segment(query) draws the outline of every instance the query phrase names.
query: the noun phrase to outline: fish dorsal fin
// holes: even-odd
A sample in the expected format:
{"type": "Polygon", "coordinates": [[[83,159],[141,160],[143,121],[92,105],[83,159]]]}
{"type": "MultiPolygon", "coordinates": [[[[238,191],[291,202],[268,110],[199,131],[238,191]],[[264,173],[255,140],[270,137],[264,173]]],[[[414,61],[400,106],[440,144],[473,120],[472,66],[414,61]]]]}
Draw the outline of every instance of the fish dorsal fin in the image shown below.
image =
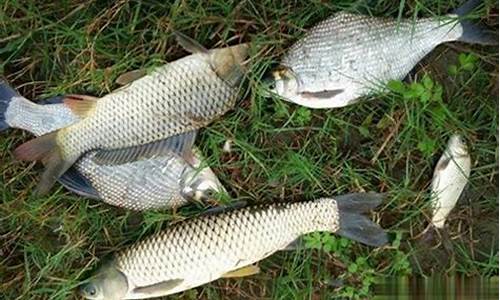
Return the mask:
{"type": "Polygon", "coordinates": [[[191,54],[200,53],[207,53],[208,51],[207,49],[195,40],[177,31],[174,31],[173,33],[177,41],[182,48],[188,52],[193,53],[191,54]]]}
{"type": "Polygon", "coordinates": [[[69,168],[58,180],[65,188],[79,195],[86,197],[95,199],[99,199],[100,197],[97,191],[93,187],[87,178],[84,176],[73,167],[69,168]]]}
{"type": "Polygon", "coordinates": [[[97,164],[104,165],[118,165],[130,162],[159,156],[163,156],[167,154],[177,154],[187,160],[188,162],[193,161],[192,147],[196,137],[196,130],[187,132],[161,140],[143,145],[127,147],[126,148],[107,150],[99,150],[93,159],[97,164]]]}
{"type": "Polygon", "coordinates": [[[123,86],[128,84],[146,75],[147,75],[147,70],[143,68],[142,69],[134,70],[124,73],[118,77],[115,81],[117,84],[123,86]]]}
{"type": "Polygon", "coordinates": [[[236,278],[249,276],[257,274],[260,272],[260,268],[256,265],[249,265],[226,273],[221,277],[224,278],[236,278]]]}
{"type": "Polygon", "coordinates": [[[96,106],[97,102],[99,98],[91,96],[83,95],[69,94],[71,95],[66,95],[63,101],[66,106],[76,115],[81,118],[84,118],[90,115],[94,110],[96,106]]]}
{"type": "Polygon", "coordinates": [[[335,89],[333,90],[327,90],[316,92],[306,92],[308,91],[301,92],[301,94],[304,98],[317,99],[327,99],[332,98],[344,92],[344,89],[335,89]]]}
{"type": "Polygon", "coordinates": [[[142,287],[137,287],[133,289],[133,293],[148,295],[151,297],[159,296],[167,294],[167,293],[181,284],[185,280],[181,279],[173,279],[142,287]]]}

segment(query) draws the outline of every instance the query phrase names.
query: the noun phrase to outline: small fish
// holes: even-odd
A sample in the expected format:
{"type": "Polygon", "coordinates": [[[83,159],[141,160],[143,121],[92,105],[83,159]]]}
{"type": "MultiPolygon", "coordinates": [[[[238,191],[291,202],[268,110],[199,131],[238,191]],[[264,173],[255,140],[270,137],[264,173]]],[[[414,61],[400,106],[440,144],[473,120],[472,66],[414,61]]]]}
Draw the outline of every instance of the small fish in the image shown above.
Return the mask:
{"type": "Polygon", "coordinates": [[[115,165],[153,157],[168,152],[175,152],[192,164],[192,147],[197,131],[233,108],[238,98],[240,84],[244,76],[244,62],[248,54],[248,44],[242,44],[229,47],[207,50],[192,40],[177,33],[178,43],[193,54],[167,64],[115,91],[96,100],[84,99],[67,100],[66,104],[81,120],[69,126],[41,136],[25,143],[17,148],[13,153],[17,159],[31,161],[42,161],[46,168],[37,187],[37,193],[41,195],[47,193],[55,181],[85,153],[92,150],[97,150],[93,160],[102,165],[115,165]]]}
{"type": "MultiPolygon", "coordinates": [[[[213,200],[216,194],[225,192],[224,188],[210,168],[202,166],[202,160],[196,150],[192,165],[174,153],[167,153],[153,158],[136,161],[119,165],[99,165],[93,160],[97,152],[91,151],[78,160],[59,180],[66,188],[80,195],[96,199],[100,199],[109,204],[133,210],[142,210],[179,207],[190,202],[201,202],[213,200]]],[[[37,136],[45,134],[77,122],[79,118],[63,102],[64,97],[55,97],[45,101],[43,105],[32,102],[21,96],[4,81],[0,81],[0,130],[10,128],[8,127],[23,129],[37,136]]]]}
{"type": "Polygon", "coordinates": [[[471,0],[450,15],[439,18],[428,18],[416,20],[397,20],[385,18],[377,18],[343,12],[337,13],[315,26],[286,52],[278,68],[274,69],[270,92],[278,95],[288,101],[311,108],[327,108],[342,107],[357,102],[358,98],[384,88],[389,81],[402,79],[413,69],[416,64],[437,46],[445,42],[456,41],[481,44],[498,44],[498,35],[488,33],[481,28],[465,20],[463,17],[483,1],[471,0]]]}
{"type": "Polygon", "coordinates": [[[468,153],[466,145],[461,136],[457,135],[453,135],[448,142],[447,148],[439,160],[435,168],[434,174],[431,187],[433,214],[431,223],[436,228],[443,229],[445,224],[446,219],[450,212],[455,206],[460,196],[468,181],[471,169],[471,159],[468,153]]]}
{"type": "Polygon", "coordinates": [[[252,206],[215,213],[207,214],[173,224],[161,233],[152,236],[117,253],[111,261],[101,267],[93,277],[83,284],[80,290],[81,295],[88,299],[105,299],[109,300],[128,299],[142,299],[173,294],[205,284],[220,278],[249,276],[260,271],[255,264],[279,250],[290,249],[301,235],[317,231],[329,231],[365,244],[377,247],[387,244],[387,236],[383,229],[362,214],[370,211],[382,202],[382,195],[374,193],[358,193],[313,201],[252,206]]]}

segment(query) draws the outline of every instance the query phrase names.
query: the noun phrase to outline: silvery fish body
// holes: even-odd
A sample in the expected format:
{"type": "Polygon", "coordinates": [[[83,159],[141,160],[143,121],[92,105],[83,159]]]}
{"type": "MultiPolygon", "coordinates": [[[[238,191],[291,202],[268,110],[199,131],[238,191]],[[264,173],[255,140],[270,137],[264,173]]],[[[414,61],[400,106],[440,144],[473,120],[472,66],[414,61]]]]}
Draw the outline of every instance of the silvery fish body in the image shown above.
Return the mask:
{"type": "MultiPolygon", "coordinates": [[[[78,160],[72,169],[63,175],[60,179],[61,183],[74,192],[89,197],[101,199],[109,204],[129,209],[142,210],[178,207],[186,204],[191,201],[199,201],[208,200],[208,193],[216,193],[225,191],[218,179],[209,167],[203,167],[201,160],[196,153],[193,166],[177,155],[172,153],[157,157],[118,165],[99,165],[92,159],[97,152],[91,151],[78,160]]],[[[58,97],[51,99],[52,103],[43,105],[31,102],[19,95],[5,83],[0,85],[0,90],[10,91],[14,97],[1,97],[5,105],[3,115],[4,127],[9,127],[27,130],[37,136],[62,128],[80,120],[66,105],[62,103],[63,97],[58,97]]]]}
{"type": "Polygon", "coordinates": [[[467,148],[465,143],[459,135],[453,135],[449,140],[447,148],[436,165],[431,187],[433,214],[431,223],[437,228],[443,229],[447,217],[456,204],[460,196],[468,181],[471,169],[471,159],[468,153],[467,148]]]}
{"type": "Polygon", "coordinates": [[[199,217],[175,223],[162,232],[135,244],[117,253],[111,262],[103,265],[97,273],[80,291],[86,299],[142,299],[172,294],[196,287],[222,277],[240,276],[245,273],[237,270],[243,270],[277,251],[284,249],[302,235],[314,231],[328,231],[337,233],[373,246],[381,246],[387,242],[386,234],[378,225],[359,213],[371,210],[380,203],[381,197],[378,193],[343,195],[332,199],[323,198],[315,201],[254,206],[213,214],[203,215],[199,217]]]}
{"type": "MultiPolygon", "coordinates": [[[[321,22],[307,32],[304,37],[290,47],[282,59],[280,68],[273,72],[275,87],[271,90],[286,100],[311,108],[329,108],[346,106],[357,101],[359,97],[384,88],[388,81],[403,79],[414,67],[418,62],[438,45],[445,42],[458,40],[474,43],[494,44],[498,37],[489,41],[478,33],[478,29],[467,23],[458,22],[457,15],[449,15],[438,18],[429,18],[414,20],[379,18],[340,12],[321,22]]],[[[458,14],[465,14],[471,7],[457,9],[458,14]]]]}
{"type": "Polygon", "coordinates": [[[46,168],[37,190],[41,194],[46,193],[56,179],[60,176],[83,154],[91,150],[97,150],[96,159],[100,152],[104,154],[99,162],[106,164],[122,163],[156,155],[172,149],[180,152],[189,151],[194,139],[196,130],[205,126],[234,106],[239,90],[239,84],[244,75],[239,66],[246,57],[248,46],[243,44],[235,46],[198,52],[172,62],[156,69],[151,73],[95,101],[72,101],[68,103],[74,112],[83,117],[81,120],[69,126],[27,142],[15,149],[15,156],[22,160],[43,160],[46,168]]]}

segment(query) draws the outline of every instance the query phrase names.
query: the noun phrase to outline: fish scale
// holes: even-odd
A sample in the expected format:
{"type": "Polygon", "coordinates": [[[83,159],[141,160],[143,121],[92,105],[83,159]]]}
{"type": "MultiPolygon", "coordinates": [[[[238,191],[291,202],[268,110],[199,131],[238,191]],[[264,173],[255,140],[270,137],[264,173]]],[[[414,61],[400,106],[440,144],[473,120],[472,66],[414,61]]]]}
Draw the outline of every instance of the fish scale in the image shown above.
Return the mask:
{"type": "MultiPolygon", "coordinates": [[[[176,207],[188,204],[191,199],[182,194],[184,187],[189,186],[188,177],[193,177],[192,181],[200,180],[213,182],[213,191],[224,190],[222,186],[211,170],[207,167],[201,170],[197,167],[193,167],[176,155],[172,154],[118,165],[99,165],[93,159],[98,152],[90,151],[75,163],[74,168],[89,181],[91,186],[96,194],[89,195],[87,191],[84,195],[99,198],[109,204],[134,210],[143,210],[176,207]]],[[[62,97],[53,100],[55,104],[39,105],[19,96],[10,99],[8,107],[4,114],[10,127],[24,129],[38,136],[58,129],[78,121],[80,119],[67,106],[61,103],[62,97]]],[[[82,193],[82,187],[75,188],[66,181],[68,177],[64,176],[62,183],[74,192],[82,193]]],[[[200,164],[200,159],[196,158],[197,164],[200,164]]]]}
{"type": "Polygon", "coordinates": [[[212,71],[206,60],[198,55],[193,55],[186,59],[180,59],[161,68],[149,76],[139,79],[126,88],[105,96],[99,100],[93,115],[72,126],[71,130],[67,130],[59,138],[69,142],[63,144],[66,153],[83,152],[93,148],[108,149],[124,148],[133,145],[142,145],[184,132],[199,128],[207,123],[197,124],[189,120],[189,110],[200,105],[201,118],[207,120],[216,115],[224,114],[227,106],[222,105],[215,106],[213,111],[203,110],[211,106],[203,105],[205,101],[221,102],[222,97],[230,102],[229,107],[233,104],[236,94],[236,90],[229,86],[212,71]],[[200,80],[212,79],[207,84],[207,90],[218,90],[218,94],[206,93],[197,85],[193,83],[192,78],[200,80]],[[187,88],[183,87],[179,90],[177,82],[188,78],[187,88]],[[161,103],[166,100],[172,103],[166,110],[162,108],[161,103]],[[158,78],[171,78],[167,84],[162,84],[158,78]],[[116,126],[121,123],[127,126],[116,126]],[[109,131],[115,133],[110,136],[109,131]]]}
{"type": "Polygon", "coordinates": [[[86,101],[70,100],[67,104],[83,119],[69,126],[27,142],[17,148],[14,153],[17,158],[23,160],[39,160],[44,162],[45,170],[36,190],[37,194],[44,194],[48,192],[56,180],[78,160],[82,155],[91,150],[99,150],[96,160],[103,164],[119,164],[163,154],[168,151],[176,153],[191,161],[191,148],[194,141],[195,131],[205,126],[222,115],[234,106],[239,92],[239,87],[244,75],[243,63],[248,55],[248,44],[243,44],[209,50],[202,50],[192,41],[182,38],[182,43],[195,53],[172,62],[95,101],[86,101]]]}
{"type": "Polygon", "coordinates": [[[434,19],[422,19],[415,22],[404,20],[398,22],[394,20],[375,18],[345,13],[339,13],[313,27],[307,35],[292,47],[281,63],[285,66],[291,68],[308,90],[318,91],[322,90],[355,87],[358,94],[362,94],[374,88],[377,83],[393,79],[402,79],[414,66],[420,60],[437,45],[445,41],[456,40],[462,33],[460,26],[450,22],[438,21],[434,19]],[[332,87],[332,83],[339,85],[332,87]]]}
{"type": "Polygon", "coordinates": [[[172,225],[167,230],[125,250],[116,256],[116,267],[125,274],[131,285],[140,287],[171,279],[181,278],[187,282],[171,291],[171,293],[203,284],[221,276],[225,273],[256,262],[284,247],[301,235],[312,231],[323,230],[337,231],[339,224],[338,211],[335,201],[327,199],[312,202],[277,204],[266,206],[252,207],[215,215],[209,215],[172,225]],[[155,272],[151,272],[150,266],[155,266],[155,272]]]}
{"type": "Polygon", "coordinates": [[[446,16],[411,20],[401,19],[380,18],[343,12],[337,13],[313,27],[287,50],[281,61],[281,66],[273,71],[274,80],[270,92],[279,95],[285,100],[311,108],[327,108],[342,107],[357,102],[360,97],[379,91],[385,91],[388,81],[403,79],[415,66],[422,59],[438,45],[446,42],[455,41],[486,45],[498,45],[498,35],[467,20],[467,15],[478,6],[482,4],[482,1],[470,0],[462,6],[446,16]]]}

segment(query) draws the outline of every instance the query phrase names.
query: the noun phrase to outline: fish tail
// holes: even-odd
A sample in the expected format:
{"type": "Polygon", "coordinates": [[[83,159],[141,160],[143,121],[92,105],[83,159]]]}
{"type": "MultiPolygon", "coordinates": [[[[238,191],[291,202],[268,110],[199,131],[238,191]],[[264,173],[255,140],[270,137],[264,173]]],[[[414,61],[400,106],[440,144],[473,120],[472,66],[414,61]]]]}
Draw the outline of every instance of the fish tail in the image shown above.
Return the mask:
{"type": "Polygon", "coordinates": [[[53,132],[31,140],[19,146],[14,152],[16,159],[27,161],[42,161],[46,167],[44,172],[38,185],[35,192],[39,195],[43,195],[47,193],[61,175],[72,166],[78,157],[75,159],[67,160],[63,154],[62,150],[57,142],[57,136],[59,131],[53,132]]]}
{"type": "Polygon", "coordinates": [[[5,81],[0,79],[0,131],[6,130],[7,129],[11,127],[9,124],[8,116],[6,115],[10,104],[12,100],[16,97],[20,97],[20,95],[5,81]]]}
{"type": "Polygon", "coordinates": [[[362,213],[368,213],[378,206],[382,201],[384,197],[384,194],[374,193],[353,193],[340,196],[334,197],[339,213],[340,223],[340,228],[336,233],[342,236],[370,246],[379,247],[388,243],[388,238],[386,232],[377,224],[372,221],[362,213]]]}
{"type": "Polygon", "coordinates": [[[489,45],[498,45],[498,33],[495,33],[480,25],[472,23],[472,22],[466,19],[466,16],[473,11],[484,2],[480,0],[468,0],[461,6],[452,12],[454,14],[458,16],[460,25],[462,28],[462,35],[458,39],[458,41],[474,44],[489,45]]]}

